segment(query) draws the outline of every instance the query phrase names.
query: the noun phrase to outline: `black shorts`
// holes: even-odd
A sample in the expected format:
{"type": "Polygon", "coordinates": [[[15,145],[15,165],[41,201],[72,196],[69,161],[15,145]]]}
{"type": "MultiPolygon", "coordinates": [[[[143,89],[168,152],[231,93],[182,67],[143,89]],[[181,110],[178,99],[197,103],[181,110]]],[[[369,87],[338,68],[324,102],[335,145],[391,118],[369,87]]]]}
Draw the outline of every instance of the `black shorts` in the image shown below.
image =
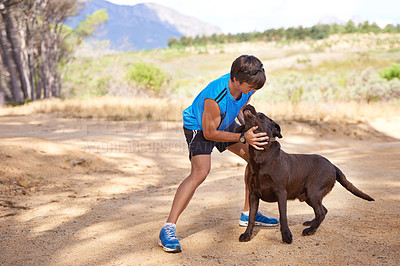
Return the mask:
{"type": "MultiPolygon", "coordinates": [[[[227,149],[231,145],[238,143],[239,142],[220,142],[210,141],[204,138],[203,131],[201,130],[189,130],[184,127],[184,132],[186,139],[189,151],[189,160],[194,156],[201,154],[210,154],[215,146],[219,151],[221,153],[227,149]]],[[[235,128],[241,126],[234,121],[228,128],[223,131],[234,132],[235,128]]]]}

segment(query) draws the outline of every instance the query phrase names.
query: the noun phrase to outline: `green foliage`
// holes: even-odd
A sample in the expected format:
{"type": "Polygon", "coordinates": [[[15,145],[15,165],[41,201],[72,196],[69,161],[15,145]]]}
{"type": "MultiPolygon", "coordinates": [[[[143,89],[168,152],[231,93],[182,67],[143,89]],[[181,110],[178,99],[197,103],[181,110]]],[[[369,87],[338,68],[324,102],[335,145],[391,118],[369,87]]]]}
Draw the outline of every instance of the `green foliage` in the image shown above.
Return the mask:
{"type": "Polygon", "coordinates": [[[94,83],[93,89],[91,94],[97,96],[103,96],[107,94],[108,93],[108,89],[112,80],[112,76],[108,75],[101,77],[97,80],[94,83]]]}
{"type": "Polygon", "coordinates": [[[346,23],[345,28],[345,32],[348,33],[353,33],[357,31],[357,29],[353,21],[351,20],[350,20],[346,23]]]}
{"type": "Polygon", "coordinates": [[[294,104],[301,102],[315,103],[333,101],[361,101],[365,102],[386,101],[395,101],[400,98],[400,79],[389,80],[381,79],[376,71],[372,68],[367,68],[361,71],[351,71],[345,74],[332,71],[328,72],[307,74],[299,71],[294,71],[283,73],[277,76],[270,75],[270,82],[267,88],[262,89],[256,97],[273,102],[290,102],[294,104]]]}
{"type": "Polygon", "coordinates": [[[77,27],[76,31],[77,35],[83,38],[92,35],[95,29],[100,25],[108,21],[108,15],[106,9],[101,9],[91,14],[93,15],[86,15],[86,19],[80,23],[77,27]]]}
{"type": "Polygon", "coordinates": [[[316,25],[312,27],[310,31],[310,35],[313,40],[317,40],[322,39],[329,37],[330,31],[330,26],[328,25],[316,25]]]}
{"type": "Polygon", "coordinates": [[[400,31],[400,24],[397,24],[397,26],[390,24],[388,24],[383,30],[383,32],[388,33],[399,33],[400,31]]]}
{"type": "Polygon", "coordinates": [[[389,81],[395,78],[399,79],[400,81],[400,64],[393,63],[390,67],[384,69],[380,74],[382,78],[384,78],[389,81]]]}
{"type": "Polygon", "coordinates": [[[300,86],[296,88],[290,92],[290,101],[292,104],[296,104],[299,103],[303,95],[303,88],[304,87],[300,86]]]}
{"type": "Polygon", "coordinates": [[[151,64],[146,63],[142,62],[138,62],[130,66],[125,77],[129,81],[135,80],[137,84],[143,88],[158,92],[163,84],[166,80],[166,75],[163,70],[151,64]]]}
{"type": "MultiPolygon", "coordinates": [[[[399,102],[400,96],[400,80],[395,78],[390,81],[380,77],[379,71],[389,66],[391,62],[400,63],[400,50],[397,46],[398,42],[396,35],[382,34],[378,36],[373,36],[369,34],[338,36],[317,42],[308,40],[292,45],[293,41],[281,40],[280,44],[286,47],[275,54],[264,53],[272,47],[281,48],[274,44],[249,46],[253,49],[255,54],[260,54],[267,67],[276,59],[286,62],[286,58],[290,58],[291,64],[278,64],[268,71],[268,84],[257,93],[257,99],[269,102],[289,102],[293,104],[345,101],[370,102],[376,101],[393,102],[399,102]],[[331,44],[333,48],[342,44],[348,45],[350,50],[343,49],[337,58],[333,59],[322,54],[316,59],[313,54],[316,49],[326,50],[331,44]],[[353,44],[364,48],[354,51],[353,44]],[[390,49],[392,41],[395,45],[390,49]]],[[[242,52],[242,45],[227,45],[218,43],[214,44],[194,45],[190,47],[178,46],[171,48],[119,53],[115,53],[99,57],[78,57],[70,66],[70,71],[65,77],[67,89],[75,90],[75,97],[79,98],[105,94],[121,96],[142,95],[159,95],[167,97],[192,98],[196,96],[206,84],[217,77],[218,73],[226,73],[232,60],[238,52],[242,52]]],[[[283,32],[279,30],[266,32],[273,38],[283,32]]],[[[234,38],[233,34],[226,38],[234,38]]],[[[296,28],[292,28],[293,34],[296,28]]]]}
{"type": "Polygon", "coordinates": [[[311,27],[305,28],[301,26],[297,27],[290,27],[286,29],[282,28],[276,29],[269,29],[262,32],[255,32],[231,34],[222,34],[218,35],[214,34],[211,36],[197,36],[194,38],[186,36],[182,36],[180,39],[172,38],[168,40],[168,46],[171,47],[186,46],[222,43],[247,42],[258,41],[279,41],[302,40],[310,39],[317,40],[327,38],[331,34],[356,33],[354,32],[367,33],[373,32],[377,34],[381,32],[400,33],[400,25],[395,26],[390,24],[383,29],[382,29],[375,23],[371,24],[367,21],[356,26],[352,20],[349,20],[344,26],[336,23],[330,24],[318,24],[311,27]]]}
{"type": "Polygon", "coordinates": [[[341,25],[336,23],[334,23],[330,25],[330,32],[333,34],[340,34],[345,33],[346,29],[345,30],[345,25],[341,25]]]}
{"type": "MultiPolygon", "coordinates": [[[[70,61],[72,61],[72,56],[75,49],[82,43],[84,38],[90,36],[94,31],[97,27],[104,23],[108,20],[108,15],[106,9],[102,9],[95,12],[91,15],[87,15],[86,19],[79,24],[75,30],[69,27],[64,25],[62,29],[65,35],[66,36],[70,36],[64,40],[66,41],[60,43],[59,45],[65,55],[70,54],[71,56],[65,56],[59,59],[59,69],[62,71],[68,71],[64,80],[67,81],[72,81],[76,84],[84,84],[88,86],[88,90],[92,87],[89,85],[94,85],[95,91],[97,87],[96,84],[86,84],[91,81],[87,81],[83,72],[90,68],[92,72],[93,69],[92,62],[86,62],[82,65],[74,65],[73,68],[80,68],[79,77],[72,76],[68,72],[72,69],[68,69],[70,61]]],[[[95,95],[103,95],[107,93],[107,90],[101,89],[101,92],[96,92],[95,95]]],[[[99,45],[107,45],[108,41],[99,42],[99,45]]],[[[71,87],[69,94],[74,94],[75,89],[71,87]]]]}
{"type": "Polygon", "coordinates": [[[179,40],[175,37],[172,37],[168,39],[168,45],[169,47],[176,46],[179,44],[179,40]]]}

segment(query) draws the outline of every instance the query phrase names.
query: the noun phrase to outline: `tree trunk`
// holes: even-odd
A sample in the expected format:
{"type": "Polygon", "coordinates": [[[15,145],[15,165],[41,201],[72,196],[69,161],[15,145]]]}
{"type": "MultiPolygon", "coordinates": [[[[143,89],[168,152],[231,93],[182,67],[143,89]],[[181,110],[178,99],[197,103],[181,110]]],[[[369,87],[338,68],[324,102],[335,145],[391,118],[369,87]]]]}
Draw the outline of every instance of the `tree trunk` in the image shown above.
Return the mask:
{"type": "Polygon", "coordinates": [[[23,102],[23,98],[21,94],[18,75],[14,64],[13,59],[10,54],[11,49],[9,45],[8,41],[6,37],[6,33],[4,29],[0,29],[0,45],[3,50],[4,63],[10,75],[10,82],[11,90],[13,97],[13,99],[17,102],[23,102]]]}
{"type": "Polygon", "coordinates": [[[17,75],[19,75],[20,82],[22,91],[25,99],[29,98],[28,91],[27,76],[24,69],[21,56],[21,52],[20,45],[18,41],[18,37],[15,30],[11,16],[9,10],[9,8],[5,8],[4,12],[2,12],[3,20],[5,23],[5,27],[7,35],[7,37],[11,45],[11,49],[15,64],[18,71],[17,75]]]}
{"type": "Polygon", "coordinates": [[[0,107],[4,106],[5,102],[5,93],[0,87],[0,107]]]}
{"type": "Polygon", "coordinates": [[[45,98],[49,98],[50,96],[49,88],[48,83],[48,69],[47,71],[48,65],[48,53],[47,49],[46,40],[49,37],[45,35],[45,30],[42,29],[41,32],[42,39],[41,40],[41,67],[40,65],[41,70],[39,73],[41,80],[41,84],[43,91],[43,97],[45,98]]]}
{"type": "Polygon", "coordinates": [[[42,88],[43,88],[41,84],[41,77],[40,73],[34,72],[33,75],[36,91],[36,99],[41,99],[42,97],[42,88]]]}
{"type": "Polygon", "coordinates": [[[58,89],[59,79],[59,72],[58,65],[59,65],[61,49],[58,48],[58,44],[60,43],[60,39],[62,32],[63,22],[58,22],[60,23],[55,24],[54,29],[55,36],[54,55],[54,59],[53,57],[54,63],[54,70],[53,74],[54,78],[54,82],[53,86],[55,95],[56,97],[60,97],[61,95],[61,87],[60,85],[60,90],[58,89]]]}
{"type": "Polygon", "coordinates": [[[39,60],[35,60],[35,50],[34,45],[35,35],[37,27],[37,0],[31,5],[33,6],[29,6],[25,14],[26,18],[25,29],[26,47],[26,59],[29,76],[29,83],[31,84],[32,94],[32,100],[37,100],[37,92],[40,88],[35,86],[37,85],[34,83],[35,77],[35,69],[34,62],[39,60]]]}
{"type": "Polygon", "coordinates": [[[2,107],[5,103],[5,99],[6,93],[5,89],[2,84],[2,77],[0,72],[0,107],[2,107]]]}
{"type": "Polygon", "coordinates": [[[4,87],[2,82],[3,80],[3,76],[1,74],[1,70],[3,69],[0,69],[0,107],[4,105],[5,103],[5,99],[7,98],[8,94],[5,87],[4,87]]]}
{"type": "Polygon", "coordinates": [[[64,78],[64,77],[68,71],[69,69],[69,67],[72,61],[72,57],[71,56],[68,60],[68,61],[64,69],[64,70],[60,75],[58,82],[58,89],[60,96],[61,94],[62,83],[64,78]]]}
{"type": "Polygon", "coordinates": [[[29,58],[28,56],[29,50],[27,46],[27,41],[29,37],[28,35],[27,35],[29,31],[25,25],[23,24],[26,24],[26,20],[25,23],[20,24],[19,26],[20,38],[21,42],[20,51],[22,62],[23,75],[23,79],[26,81],[27,91],[27,98],[33,100],[34,100],[33,88],[33,84],[30,77],[29,58]]]}

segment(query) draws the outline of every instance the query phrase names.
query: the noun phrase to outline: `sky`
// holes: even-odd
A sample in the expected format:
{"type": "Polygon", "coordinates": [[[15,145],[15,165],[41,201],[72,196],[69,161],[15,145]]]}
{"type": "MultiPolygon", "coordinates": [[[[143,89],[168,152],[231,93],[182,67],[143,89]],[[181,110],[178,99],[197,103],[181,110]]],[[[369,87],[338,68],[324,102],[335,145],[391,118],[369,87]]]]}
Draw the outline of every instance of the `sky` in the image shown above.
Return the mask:
{"type": "Polygon", "coordinates": [[[106,0],[115,4],[132,5],[147,2],[153,2],[174,9],[184,15],[196,17],[202,21],[219,27],[225,33],[238,33],[242,32],[263,31],[267,29],[275,28],[297,26],[310,27],[321,22],[321,19],[326,19],[322,22],[331,22],[326,18],[334,18],[339,21],[346,22],[351,19],[358,22],[368,20],[370,23],[375,22],[382,28],[388,24],[400,24],[400,0],[286,0],[202,0],[154,0],[150,1],[130,0],[106,0]]]}

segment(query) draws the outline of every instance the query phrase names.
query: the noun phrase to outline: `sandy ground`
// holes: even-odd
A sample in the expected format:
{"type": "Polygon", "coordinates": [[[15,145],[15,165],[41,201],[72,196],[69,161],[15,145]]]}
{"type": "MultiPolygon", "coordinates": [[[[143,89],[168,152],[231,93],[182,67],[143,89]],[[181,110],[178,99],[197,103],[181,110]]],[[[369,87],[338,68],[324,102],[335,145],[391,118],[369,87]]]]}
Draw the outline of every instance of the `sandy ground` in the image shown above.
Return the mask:
{"type": "MultiPolygon", "coordinates": [[[[321,126],[291,123],[281,124],[284,137],[280,142],[286,152],[323,154],[338,166],[357,187],[375,198],[376,202],[368,202],[354,196],[337,183],[333,190],[323,201],[329,211],[325,220],[314,236],[301,236],[304,221],[313,218],[313,211],[307,204],[294,201],[288,202],[288,217],[294,240],[291,245],[282,243],[279,229],[256,229],[253,239],[247,243],[240,243],[237,238],[246,229],[237,225],[243,203],[244,187],[243,180],[244,162],[232,154],[213,152],[213,168],[208,178],[199,188],[190,204],[179,220],[177,232],[184,251],[178,254],[167,254],[157,245],[158,233],[168,214],[175,191],[180,182],[189,172],[189,163],[180,123],[120,122],[80,119],[69,119],[45,115],[0,118],[0,265],[195,265],[199,264],[252,265],[400,265],[400,116],[389,119],[377,119],[366,124],[321,126]]],[[[260,209],[271,217],[278,217],[277,204],[261,202],[260,209]]]]}

